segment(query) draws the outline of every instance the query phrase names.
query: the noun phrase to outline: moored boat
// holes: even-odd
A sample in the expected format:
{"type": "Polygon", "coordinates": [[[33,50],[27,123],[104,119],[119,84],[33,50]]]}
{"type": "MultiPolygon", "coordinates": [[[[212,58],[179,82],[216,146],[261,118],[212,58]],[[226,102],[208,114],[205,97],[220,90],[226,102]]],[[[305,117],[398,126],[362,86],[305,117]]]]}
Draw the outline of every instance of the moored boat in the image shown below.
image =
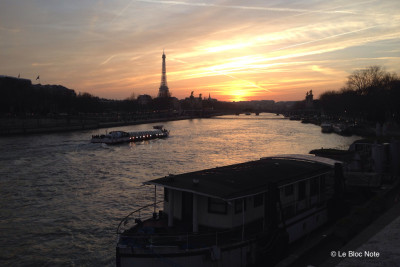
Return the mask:
{"type": "Polygon", "coordinates": [[[321,132],[324,133],[329,133],[333,132],[333,129],[332,124],[327,122],[323,122],[322,124],[321,122],[321,132]]]}
{"type": "Polygon", "coordinates": [[[349,127],[344,123],[336,123],[332,125],[333,132],[335,132],[337,134],[347,136],[351,136],[351,132],[349,127]]]}
{"type": "Polygon", "coordinates": [[[169,130],[164,129],[162,125],[156,125],[158,126],[153,126],[153,130],[143,131],[131,132],[117,131],[113,131],[107,134],[103,135],[93,135],[91,139],[91,143],[97,143],[116,144],[126,142],[133,142],[151,139],[169,137],[169,130]]]}
{"type": "Polygon", "coordinates": [[[299,115],[293,115],[288,118],[291,120],[299,120],[297,121],[301,120],[301,117],[299,115]]]}
{"type": "Polygon", "coordinates": [[[134,211],[122,220],[117,229],[118,239],[116,250],[117,266],[246,266],[263,263],[271,263],[279,259],[289,244],[308,234],[326,222],[328,218],[327,203],[330,193],[327,181],[332,177],[335,161],[312,156],[286,156],[267,157],[254,161],[217,168],[177,175],[172,175],[146,182],[145,184],[155,186],[155,196],[154,203],[134,211]],[[156,202],[156,186],[164,187],[164,200],[156,202]],[[147,219],[141,218],[139,214],[145,214],[146,207],[152,209],[152,215],[147,219]],[[128,219],[135,221],[135,225],[129,226],[128,219]],[[158,205],[162,205],[162,210],[157,211],[158,205]]]}

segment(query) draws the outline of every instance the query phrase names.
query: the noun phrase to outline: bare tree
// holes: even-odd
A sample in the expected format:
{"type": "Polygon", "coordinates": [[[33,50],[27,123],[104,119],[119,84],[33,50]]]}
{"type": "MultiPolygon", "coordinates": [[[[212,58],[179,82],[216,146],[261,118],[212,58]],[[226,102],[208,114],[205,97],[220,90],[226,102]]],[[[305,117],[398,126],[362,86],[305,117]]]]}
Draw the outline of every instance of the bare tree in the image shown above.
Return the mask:
{"type": "Polygon", "coordinates": [[[383,89],[393,81],[398,79],[396,74],[387,72],[380,66],[370,66],[369,68],[354,71],[352,75],[348,76],[347,85],[348,89],[354,90],[362,94],[366,94],[372,89],[383,89]]]}
{"type": "Polygon", "coordinates": [[[136,96],[134,92],[131,93],[131,94],[126,100],[132,101],[136,99],[136,96]]]}

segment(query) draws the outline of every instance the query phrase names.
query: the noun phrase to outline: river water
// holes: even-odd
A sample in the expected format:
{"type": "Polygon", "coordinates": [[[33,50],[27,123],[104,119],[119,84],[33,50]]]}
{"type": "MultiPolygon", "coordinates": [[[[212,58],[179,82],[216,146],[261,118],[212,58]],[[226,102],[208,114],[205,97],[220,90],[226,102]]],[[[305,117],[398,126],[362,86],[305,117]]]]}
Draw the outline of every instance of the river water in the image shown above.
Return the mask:
{"type": "MultiPolygon", "coordinates": [[[[149,203],[153,199],[154,187],[141,185],[144,181],[164,176],[254,160],[267,156],[279,154],[307,153],[315,148],[345,148],[359,137],[344,137],[333,134],[322,134],[319,126],[284,119],[274,114],[263,113],[258,116],[224,116],[215,118],[174,121],[164,123],[164,127],[171,131],[170,138],[109,146],[102,144],[91,144],[89,140],[92,134],[100,134],[117,129],[131,131],[151,129],[152,125],[148,124],[77,132],[9,137],[0,137],[0,266],[115,266],[115,255],[116,229],[121,219],[136,208],[149,203]]],[[[162,193],[161,187],[157,192],[160,198],[162,193]]]]}

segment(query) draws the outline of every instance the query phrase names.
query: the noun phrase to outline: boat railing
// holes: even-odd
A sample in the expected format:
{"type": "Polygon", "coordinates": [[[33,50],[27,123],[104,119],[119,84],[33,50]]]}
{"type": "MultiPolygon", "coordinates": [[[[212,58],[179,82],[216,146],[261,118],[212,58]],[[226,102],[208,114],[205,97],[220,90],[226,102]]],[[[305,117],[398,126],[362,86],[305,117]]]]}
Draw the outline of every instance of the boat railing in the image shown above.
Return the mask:
{"type": "MultiPolygon", "coordinates": [[[[137,209],[130,213],[121,220],[118,226],[116,231],[117,235],[121,234],[123,232],[121,231],[120,230],[122,225],[127,225],[131,216],[137,213],[138,213],[138,218],[135,219],[141,219],[141,212],[146,209],[153,208],[153,214],[155,213],[157,209],[157,205],[164,202],[164,200],[162,200],[157,202],[156,202],[142,207],[138,209],[137,209]]],[[[146,212],[149,213],[151,212],[146,212]]]]}
{"type": "Polygon", "coordinates": [[[119,233],[119,245],[124,246],[146,248],[157,247],[170,248],[174,247],[180,249],[186,250],[193,249],[199,249],[214,246],[222,246],[228,244],[238,243],[252,239],[258,238],[264,231],[263,223],[260,220],[257,224],[253,224],[246,227],[244,232],[242,227],[237,227],[233,229],[210,229],[197,232],[188,232],[180,231],[176,228],[171,231],[160,232],[150,227],[145,227],[139,231],[119,233]]]}
{"type": "Polygon", "coordinates": [[[182,233],[150,233],[120,234],[120,244],[135,247],[149,248],[150,247],[167,247],[171,248],[173,247],[186,250],[193,249],[199,249],[214,246],[224,246],[222,245],[237,243],[251,239],[257,238],[260,235],[253,234],[249,234],[244,237],[243,238],[241,230],[235,229],[236,230],[216,231],[194,233],[190,232],[182,233]]]}
{"type": "Polygon", "coordinates": [[[327,198],[325,194],[317,194],[312,196],[308,196],[301,200],[293,200],[286,202],[282,203],[283,212],[283,216],[285,219],[289,219],[303,213],[307,210],[315,207],[318,208],[324,206],[327,200],[327,198]]]}

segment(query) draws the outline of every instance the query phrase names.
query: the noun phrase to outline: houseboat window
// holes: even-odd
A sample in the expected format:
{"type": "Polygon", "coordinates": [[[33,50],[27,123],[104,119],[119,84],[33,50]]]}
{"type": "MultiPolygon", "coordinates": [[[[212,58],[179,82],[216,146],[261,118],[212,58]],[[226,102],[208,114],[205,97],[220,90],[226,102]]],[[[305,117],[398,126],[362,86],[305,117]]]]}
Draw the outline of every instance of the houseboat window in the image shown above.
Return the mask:
{"type": "Polygon", "coordinates": [[[310,196],[314,196],[318,194],[318,179],[317,177],[310,179],[310,196]]]}
{"type": "Polygon", "coordinates": [[[294,185],[292,184],[290,185],[285,186],[285,196],[289,196],[293,195],[294,191],[294,185]]]}
{"type": "Polygon", "coordinates": [[[212,198],[208,198],[208,212],[211,213],[223,214],[227,214],[227,204],[225,201],[218,199],[212,198]]]}
{"type": "Polygon", "coordinates": [[[258,207],[263,205],[263,198],[264,200],[263,195],[265,194],[260,193],[262,194],[255,195],[254,198],[254,207],[258,207]]]}
{"type": "Polygon", "coordinates": [[[286,219],[286,220],[295,216],[295,207],[294,205],[290,205],[290,206],[285,207],[283,210],[284,219],[286,219]]]}
{"type": "Polygon", "coordinates": [[[246,210],[247,203],[246,202],[246,198],[241,198],[243,199],[236,199],[235,202],[235,214],[237,213],[241,213],[243,209],[243,205],[242,201],[244,201],[244,209],[246,210]]]}
{"type": "Polygon", "coordinates": [[[305,181],[301,181],[298,185],[298,200],[301,200],[305,199],[306,193],[306,183],[305,181]]]}
{"type": "Polygon", "coordinates": [[[169,190],[166,188],[164,188],[164,201],[167,202],[169,201],[169,190]]]}
{"type": "Polygon", "coordinates": [[[323,176],[320,176],[320,190],[322,193],[324,189],[325,191],[325,175],[321,175],[323,176]]]}

